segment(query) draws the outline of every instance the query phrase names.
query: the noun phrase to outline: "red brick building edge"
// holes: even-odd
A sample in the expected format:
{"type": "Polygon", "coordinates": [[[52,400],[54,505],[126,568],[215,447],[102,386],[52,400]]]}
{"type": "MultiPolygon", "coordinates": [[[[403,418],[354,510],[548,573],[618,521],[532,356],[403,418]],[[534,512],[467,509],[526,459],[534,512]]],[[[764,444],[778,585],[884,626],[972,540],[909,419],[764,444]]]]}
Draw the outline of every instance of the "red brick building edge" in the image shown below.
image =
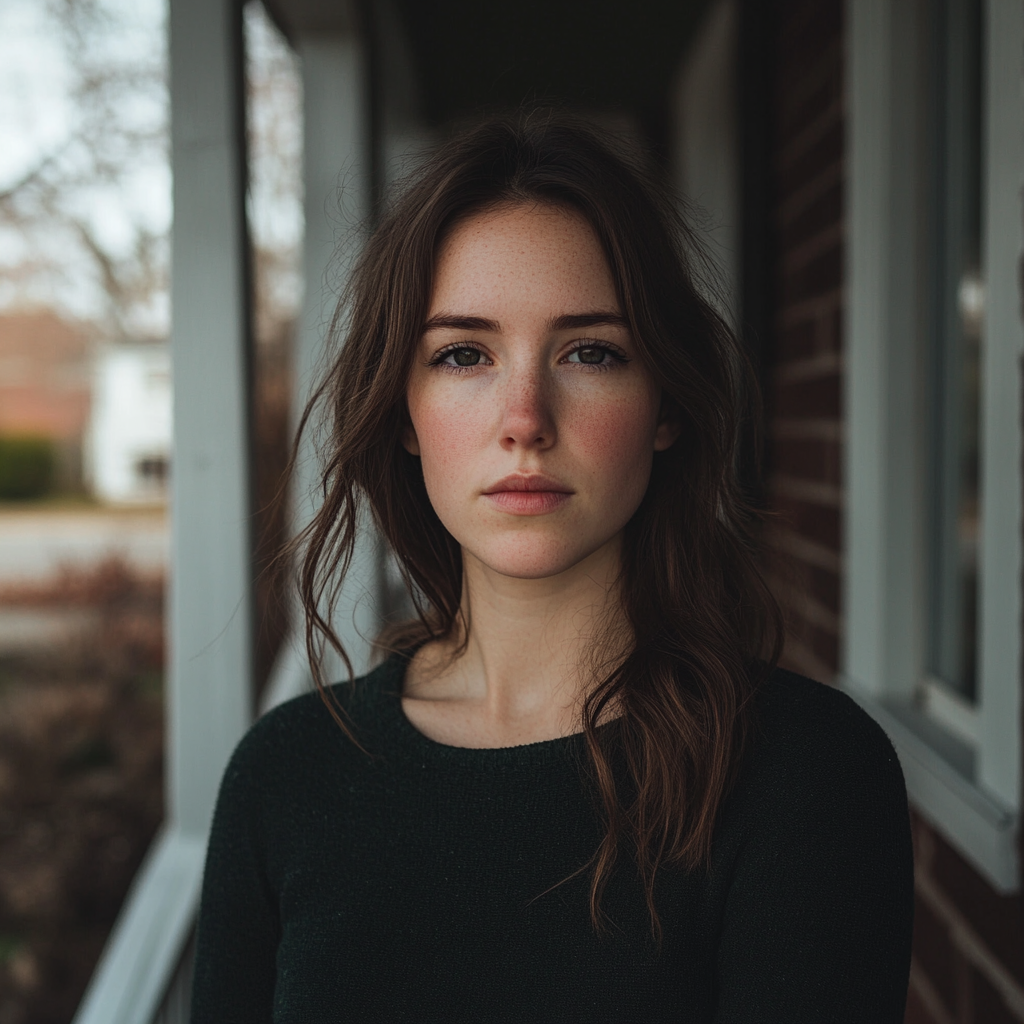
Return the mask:
{"type": "MultiPolygon", "coordinates": [[[[842,592],[842,537],[845,497],[842,464],[845,422],[842,401],[844,364],[843,313],[844,275],[844,21],[842,0],[775,0],[764,45],[771,46],[770,202],[772,294],[771,336],[761,342],[768,416],[768,488],[770,500],[779,517],[774,537],[785,567],[773,580],[786,609],[789,633],[783,662],[791,668],[830,683],[838,672],[843,630],[842,592]]],[[[1020,895],[1000,896],[944,839],[935,827],[914,813],[916,914],[913,959],[906,1017],[907,1024],[998,1024],[1024,1021],[1024,901],[1020,895]]]]}

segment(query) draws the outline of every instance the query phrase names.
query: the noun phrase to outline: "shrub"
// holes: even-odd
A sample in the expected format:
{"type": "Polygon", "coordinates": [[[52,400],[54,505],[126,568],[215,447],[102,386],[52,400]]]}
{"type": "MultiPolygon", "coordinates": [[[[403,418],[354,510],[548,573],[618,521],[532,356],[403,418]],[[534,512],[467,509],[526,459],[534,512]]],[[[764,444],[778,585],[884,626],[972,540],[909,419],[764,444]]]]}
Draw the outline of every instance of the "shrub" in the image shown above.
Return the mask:
{"type": "Polygon", "coordinates": [[[21,500],[41,497],[49,492],[53,484],[56,459],[54,442],[46,437],[23,435],[0,436],[0,499],[11,500],[21,500]]]}

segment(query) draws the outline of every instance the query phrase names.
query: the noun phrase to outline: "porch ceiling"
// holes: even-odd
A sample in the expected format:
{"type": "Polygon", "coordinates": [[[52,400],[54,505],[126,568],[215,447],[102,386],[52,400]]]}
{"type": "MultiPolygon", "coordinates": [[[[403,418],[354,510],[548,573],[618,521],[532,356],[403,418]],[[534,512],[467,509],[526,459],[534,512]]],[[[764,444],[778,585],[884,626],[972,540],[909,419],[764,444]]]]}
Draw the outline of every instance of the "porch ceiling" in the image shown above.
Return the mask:
{"type": "MultiPolygon", "coordinates": [[[[691,35],[709,4],[709,0],[498,0],[395,0],[416,65],[423,115],[433,122],[444,122],[484,108],[509,107],[528,101],[563,103],[594,109],[648,109],[658,104],[691,35]]],[[[349,0],[265,0],[268,9],[286,32],[349,31],[365,6],[349,0]]]]}

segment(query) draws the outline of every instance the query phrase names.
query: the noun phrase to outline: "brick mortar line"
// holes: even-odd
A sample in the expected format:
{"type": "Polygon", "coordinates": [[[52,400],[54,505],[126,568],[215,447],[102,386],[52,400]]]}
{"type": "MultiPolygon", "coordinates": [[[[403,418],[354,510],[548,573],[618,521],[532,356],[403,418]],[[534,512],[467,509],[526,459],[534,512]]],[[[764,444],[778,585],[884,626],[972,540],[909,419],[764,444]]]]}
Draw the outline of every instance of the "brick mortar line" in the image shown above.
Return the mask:
{"type": "Polygon", "coordinates": [[[814,202],[827,193],[829,189],[843,182],[843,165],[841,160],[827,166],[826,169],[800,186],[778,204],[776,218],[776,224],[783,229],[794,221],[814,202]]]}
{"type": "Polygon", "coordinates": [[[844,489],[836,484],[819,481],[806,480],[786,475],[778,474],[770,478],[770,489],[774,494],[794,500],[833,509],[843,507],[844,489]]]}
{"type": "Polygon", "coordinates": [[[795,626],[799,623],[812,628],[838,641],[843,639],[841,634],[836,628],[831,628],[826,624],[815,620],[811,615],[807,614],[808,609],[804,606],[797,606],[789,604],[785,599],[785,595],[780,593],[780,600],[783,606],[786,617],[791,626],[795,626]]]}
{"type": "Polygon", "coordinates": [[[810,419],[788,418],[779,418],[772,420],[769,426],[769,437],[773,439],[786,440],[812,440],[842,444],[845,439],[844,425],[842,419],[817,417],[810,419]]]}
{"type": "Polygon", "coordinates": [[[809,321],[819,320],[843,308],[843,287],[835,287],[811,298],[798,300],[781,306],[778,312],[778,325],[783,329],[800,325],[809,321]]]}
{"type": "Polygon", "coordinates": [[[950,929],[950,938],[954,945],[986,978],[1001,995],[1006,1006],[1020,1021],[1024,1022],[1024,989],[1003,966],[955,906],[926,872],[920,872],[915,879],[915,890],[944,921],[950,929]]]}
{"type": "Polygon", "coordinates": [[[909,987],[915,990],[926,1010],[937,1024],[956,1024],[955,1020],[945,1005],[937,991],[918,961],[912,958],[910,972],[909,987]]]}
{"type": "Polygon", "coordinates": [[[777,152],[775,163],[777,170],[782,171],[802,157],[837,124],[842,124],[844,109],[842,97],[837,95],[831,101],[822,111],[807,122],[781,146],[777,152]]]}
{"type": "Polygon", "coordinates": [[[787,634],[784,650],[784,654],[789,655],[792,661],[801,666],[800,670],[812,678],[816,678],[821,682],[831,685],[835,675],[835,670],[815,654],[810,648],[794,637],[787,634]]]}
{"type": "Polygon", "coordinates": [[[776,383],[782,385],[794,383],[830,374],[841,373],[844,368],[843,354],[833,349],[819,352],[814,355],[789,361],[779,361],[774,375],[776,383]]]}
{"type": "Polygon", "coordinates": [[[780,278],[784,279],[800,272],[816,258],[836,248],[842,248],[845,237],[845,225],[840,222],[822,229],[806,241],[790,249],[780,262],[780,278]]]}
{"type": "Polygon", "coordinates": [[[842,561],[840,555],[831,549],[814,541],[807,540],[791,529],[775,531],[776,543],[783,552],[810,565],[838,573],[842,573],[842,561]]]}
{"type": "MultiPolygon", "coordinates": [[[[807,66],[800,77],[792,79],[792,88],[787,92],[784,79],[778,83],[779,123],[783,124],[816,90],[829,83],[836,71],[836,64],[842,62],[842,51],[839,38],[832,37],[825,47],[821,50],[817,61],[807,66]]],[[[782,56],[785,52],[784,43],[781,39],[778,53],[782,56]]],[[[839,70],[840,82],[840,96],[842,89],[842,66],[839,70]]]]}
{"type": "Polygon", "coordinates": [[[782,602],[803,618],[805,622],[832,634],[838,638],[842,636],[841,617],[800,588],[792,586],[782,579],[774,578],[771,581],[773,590],[782,602]]]}
{"type": "Polygon", "coordinates": [[[842,128],[845,117],[845,103],[841,95],[833,93],[826,107],[819,113],[792,123],[787,129],[780,128],[778,135],[779,143],[772,160],[773,171],[779,178],[791,173],[800,162],[809,158],[815,145],[825,140],[829,132],[839,128],[841,134],[840,149],[845,148],[845,140],[842,135],[842,128]]]}

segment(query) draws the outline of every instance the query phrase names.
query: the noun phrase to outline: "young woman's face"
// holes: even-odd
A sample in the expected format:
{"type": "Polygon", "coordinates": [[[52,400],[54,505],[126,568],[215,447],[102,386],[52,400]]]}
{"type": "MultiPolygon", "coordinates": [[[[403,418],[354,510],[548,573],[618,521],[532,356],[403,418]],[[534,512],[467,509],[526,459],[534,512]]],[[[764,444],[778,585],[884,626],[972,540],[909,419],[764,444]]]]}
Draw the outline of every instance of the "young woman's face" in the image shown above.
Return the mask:
{"type": "Polygon", "coordinates": [[[427,323],[414,359],[407,393],[411,425],[404,440],[407,450],[420,457],[428,496],[442,523],[468,555],[500,574],[523,579],[554,576],[613,546],[647,490],[653,454],[674,440],[674,428],[659,421],[660,391],[639,358],[619,306],[611,274],[598,239],[584,217],[559,207],[531,205],[497,209],[471,217],[452,232],[439,256],[427,323]]]}

